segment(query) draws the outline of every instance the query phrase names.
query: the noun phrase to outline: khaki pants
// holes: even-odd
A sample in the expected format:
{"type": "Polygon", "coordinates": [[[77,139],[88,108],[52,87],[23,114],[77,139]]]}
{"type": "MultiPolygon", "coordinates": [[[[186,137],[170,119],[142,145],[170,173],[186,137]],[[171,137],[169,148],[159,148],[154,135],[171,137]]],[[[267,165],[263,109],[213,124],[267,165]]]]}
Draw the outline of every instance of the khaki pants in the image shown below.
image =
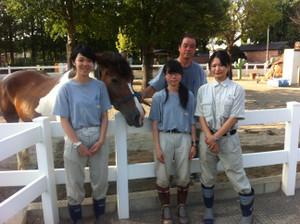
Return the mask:
{"type": "MultiPolygon", "coordinates": [[[[79,152],[74,148],[72,143],[66,135],[65,139],[64,162],[67,177],[66,184],[68,204],[72,205],[76,205],[81,204],[85,197],[85,191],[83,186],[85,178],[85,174],[84,170],[87,164],[89,165],[90,171],[91,186],[93,191],[92,195],[93,199],[98,200],[105,199],[108,186],[108,148],[106,142],[102,147],[97,154],[91,157],[86,157],[80,156],[79,152]]],[[[99,140],[100,131],[100,127],[88,127],[76,130],[77,136],[82,143],[83,144],[90,148],[95,142],[99,140]]]]}
{"type": "Polygon", "coordinates": [[[201,183],[207,187],[211,187],[216,184],[217,168],[217,164],[220,159],[226,174],[233,186],[235,191],[242,194],[247,194],[251,192],[251,188],[250,184],[243,167],[242,152],[238,135],[238,133],[230,136],[223,136],[219,141],[220,153],[217,155],[211,152],[204,141],[205,141],[205,136],[204,132],[201,132],[200,137],[199,153],[200,157],[201,177],[201,183]]]}
{"type": "Polygon", "coordinates": [[[189,184],[190,170],[190,166],[191,164],[189,160],[189,155],[191,147],[191,135],[187,133],[168,133],[160,132],[159,135],[160,146],[165,155],[165,164],[160,163],[155,158],[155,174],[157,179],[156,184],[161,187],[165,188],[169,186],[169,178],[172,166],[174,159],[175,165],[175,170],[177,185],[181,186],[185,186],[189,184]]]}

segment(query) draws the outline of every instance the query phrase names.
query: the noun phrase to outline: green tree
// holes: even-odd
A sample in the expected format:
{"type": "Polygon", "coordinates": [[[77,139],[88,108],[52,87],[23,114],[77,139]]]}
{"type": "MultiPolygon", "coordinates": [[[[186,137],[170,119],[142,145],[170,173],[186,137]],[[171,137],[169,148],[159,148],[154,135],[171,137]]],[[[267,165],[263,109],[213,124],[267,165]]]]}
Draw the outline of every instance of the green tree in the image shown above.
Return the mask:
{"type": "Polygon", "coordinates": [[[186,1],[176,0],[154,0],[127,0],[120,4],[119,21],[123,22],[121,25],[126,35],[131,38],[133,43],[141,49],[144,69],[143,88],[145,88],[148,82],[152,77],[153,49],[166,46],[174,46],[174,49],[178,49],[179,39],[187,32],[195,34],[197,38],[206,38],[218,28],[219,21],[224,17],[220,16],[221,17],[214,16],[225,10],[224,9],[225,1],[213,0],[186,1]]]}
{"type": "Polygon", "coordinates": [[[300,2],[299,0],[296,0],[292,1],[292,6],[294,6],[294,10],[293,15],[291,18],[294,23],[299,26],[300,26],[300,2]]]}
{"type": "Polygon", "coordinates": [[[0,52],[3,52],[5,56],[5,61],[13,64],[14,62],[14,52],[17,51],[17,45],[14,43],[17,42],[21,37],[22,39],[22,33],[19,32],[22,24],[22,21],[18,20],[17,22],[11,15],[9,15],[6,10],[6,7],[0,3],[0,28],[1,26],[0,33],[0,52]]]}
{"type": "Polygon", "coordinates": [[[23,19],[33,17],[35,22],[42,20],[45,22],[45,31],[51,34],[52,38],[55,40],[59,37],[67,37],[67,51],[68,59],[74,46],[81,42],[85,41],[87,37],[96,39],[103,38],[109,38],[116,35],[118,31],[111,26],[114,22],[111,18],[118,18],[115,9],[118,3],[117,1],[81,0],[74,1],[68,0],[41,0],[37,2],[34,0],[4,0],[3,3],[7,8],[8,12],[15,16],[16,18],[23,19]]]}
{"type": "MultiPolygon", "coordinates": [[[[294,1],[288,0],[281,0],[279,6],[279,11],[281,12],[282,16],[279,22],[272,27],[270,29],[270,34],[269,32],[271,42],[285,41],[289,41],[289,45],[292,47],[296,41],[299,41],[300,37],[300,33],[299,26],[297,26],[297,12],[298,12],[300,16],[300,5],[299,0],[292,0],[294,1]]],[[[251,38],[251,42],[252,41],[259,44],[265,44],[267,41],[267,36],[266,31],[260,33],[260,35],[255,38],[251,38]]]]}
{"type": "Polygon", "coordinates": [[[280,0],[267,0],[269,1],[261,0],[230,0],[230,6],[227,15],[228,20],[224,20],[223,27],[218,38],[220,43],[225,43],[229,52],[236,42],[241,39],[245,40],[248,38],[253,38],[259,36],[261,32],[267,30],[268,26],[273,26],[279,21],[281,17],[281,13],[279,12],[277,7],[280,0]]]}

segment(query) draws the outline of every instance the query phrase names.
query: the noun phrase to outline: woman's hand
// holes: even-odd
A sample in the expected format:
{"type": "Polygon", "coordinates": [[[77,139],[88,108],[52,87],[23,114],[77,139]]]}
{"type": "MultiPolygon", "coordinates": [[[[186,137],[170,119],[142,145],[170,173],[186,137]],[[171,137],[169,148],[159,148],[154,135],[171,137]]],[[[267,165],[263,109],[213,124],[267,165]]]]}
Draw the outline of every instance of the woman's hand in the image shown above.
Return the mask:
{"type": "Polygon", "coordinates": [[[164,164],[165,162],[165,156],[162,150],[160,149],[158,150],[156,150],[156,158],[159,162],[164,164]]]}
{"type": "Polygon", "coordinates": [[[189,160],[192,160],[196,155],[197,146],[192,146],[190,150],[189,156],[189,160]]]}
{"type": "Polygon", "coordinates": [[[209,146],[208,147],[212,153],[218,154],[219,152],[219,144],[215,141],[212,142],[212,144],[210,140],[208,137],[205,139],[205,143],[209,146]]]}
{"type": "Polygon", "coordinates": [[[104,143],[105,142],[97,141],[89,150],[89,151],[92,155],[93,156],[99,151],[104,143]]]}
{"type": "Polygon", "coordinates": [[[215,140],[214,135],[210,134],[209,136],[208,134],[205,140],[205,143],[210,146],[211,146],[215,145],[216,141],[215,140]]]}
{"type": "Polygon", "coordinates": [[[88,156],[93,156],[93,155],[90,151],[88,147],[82,144],[80,145],[79,145],[77,149],[80,155],[83,156],[87,157],[88,156]]]}

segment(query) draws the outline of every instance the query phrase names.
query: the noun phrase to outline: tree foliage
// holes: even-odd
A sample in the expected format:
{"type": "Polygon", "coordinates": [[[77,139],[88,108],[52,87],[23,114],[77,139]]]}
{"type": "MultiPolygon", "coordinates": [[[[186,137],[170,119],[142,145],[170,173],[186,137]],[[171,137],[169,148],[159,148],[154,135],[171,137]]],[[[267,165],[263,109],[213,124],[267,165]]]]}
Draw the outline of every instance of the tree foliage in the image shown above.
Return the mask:
{"type": "Polygon", "coordinates": [[[49,33],[53,39],[65,37],[68,39],[67,48],[68,55],[70,55],[72,48],[80,42],[84,42],[87,38],[96,39],[101,39],[110,38],[116,35],[118,31],[117,28],[111,27],[111,24],[116,22],[112,20],[113,16],[117,17],[116,11],[117,3],[116,1],[84,0],[78,0],[74,1],[66,0],[41,0],[37,2],[34,0],[4,0],[3,4],[7,7],[7,11],[17,18],[22,19],[33,17],[35,21],[42,20],[45,25],[45,32],[49,33]]]}
{"type": "Polygon", "coordinates": [[[281,18],[281,14],[278,10],[278,5],[280,0],[267,0],[269,1],[261,0],[232,0],[227,14],[227,20],[224,20],[223,27],[220,33],[219,37],[219,41],[225,43],[229,51],[233,47],[234,43],[242,38],[243,40],[247,40],[247,38],[253,38],[259,36],[262,31],[267,30],[268,26],[272,26],[276,24],[281,18]]]}
{"type": "MultiPolygon", "coordinates": [[[[293,47],[295,42],[300,40],[300,23],[297,26],[297,19],[298,18],[300,22],[300,0],[282,0],[279,5],[278,10],[281,12],[282,16],[278,23],[274,25],[274,26],[270,28],[270,40],[275,41],[273,42],[284,41],[289,41],[289,45],[293,47]],[[299,13],[297,17],[297,11],[299,13]]],[[[254,38],[251,38],[251,42],[252,41],[259,44],[264,44],[267,42],[266,38],[267,36],[266,31],[260,33],[260,35],[254,38]]]]}
{"type": "Polygon", "coordinates": [[[132,55],[134,50],[135,50],[135,47],[133,43],[129,37],[125,34],[124,35],[121,28],[119,28],[119,32],[117,36],[118,40],[116,42],[116,48],[118,49],[119,53],[126,52],[127,55],[132,55]]]}
{"type": "Polygon", "coordinates": [[[131,38],[132,42],[142,50],[145,75],[143,81],[143,87],[145,87],[147,83],[152,77],[151,65],[153,64],[153,49],[166,48],[167,46],[169,50],[177,50],[181,37],[186,33],[192,33],[199,39],[208,39],[208,37],[214,35],[223,17],[226,7],[226,1],[212,0],[187,1],[175,0],[154,0],[128,0],[120,4],[120,21],[122,21],[121,27],[123,28],[126,35],[131,38]]]}

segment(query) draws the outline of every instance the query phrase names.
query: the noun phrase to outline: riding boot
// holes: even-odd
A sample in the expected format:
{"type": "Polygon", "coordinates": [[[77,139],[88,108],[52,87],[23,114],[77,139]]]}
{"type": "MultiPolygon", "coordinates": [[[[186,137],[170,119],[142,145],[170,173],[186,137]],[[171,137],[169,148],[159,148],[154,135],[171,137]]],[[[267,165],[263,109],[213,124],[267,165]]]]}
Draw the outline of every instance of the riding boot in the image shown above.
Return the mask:
{"type": "Polygon", "coordinates": [[[251,193],[249,194],[240,194],[240,206],[242,211],[242,215],[243,215],[239,222],[239,224],[251,224],[253,223],[253,219],[254,201],[254,189],[251,189],[251,193]]]}
{"type": "Polygon", "coordinates": [[[81,205],[69,205],[68,203],[68,208],[70,216],[74,224],[78,224],[82,223],[82,210],[81,205]]]}
{"type": "Polygon", "coordinates": [[[185,186],[178,186],[177,189],[177,209],[178,223],[181,224],[187,224],[188,222],[188,218],[185,210],[185,206],[187,195],[188,195],[189,185],[185,186]]]}
{"type": "Polygon", "coordinates": [[[94,213],[96,218],[96,222],[94,223],[99,224],[104,224],[105,205],[105,199],[103,199],[97,200],[93,199],[93,203],[94,213]]]}
{"type": "Polygon", "coordinates": [[[170,191],[169,187],[165,188],[164,188],[157,186],[158,196],[158,197],[160,201],[162,206],[161,213],[161,223],[164,224],[173,224],[173,221],[170,208],[170,191]]]}
{"type": "Polygon", "coordinates": [[[214,186],[209,188],[204,186],[202,183],[202,188],[204,203],[205,207],[204,218],[203,216],[204,222],[206,224],[213,224],[214,222],[213,208],[214,198],[214,186]]]}

